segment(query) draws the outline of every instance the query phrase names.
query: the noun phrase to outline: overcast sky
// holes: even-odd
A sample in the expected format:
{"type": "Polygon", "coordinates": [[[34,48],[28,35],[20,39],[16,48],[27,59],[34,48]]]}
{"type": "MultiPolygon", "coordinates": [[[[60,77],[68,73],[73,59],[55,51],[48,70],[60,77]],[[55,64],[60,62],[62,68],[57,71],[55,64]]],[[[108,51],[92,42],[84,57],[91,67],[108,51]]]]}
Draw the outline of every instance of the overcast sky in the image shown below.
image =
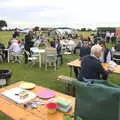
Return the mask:
{"type": "Polygon", "coordinates": [[[31,27],[35,25],[42,26],[50,26],[54,27],[58,26],[77,27],[77,28],[86,27],[108,26],[116,26],[120,27],[120,17],[119,13],[120,9],[120,4],[119,0],[0,0],[0,19],[2,19],[6,20],[9,26],[24,27],[31,27]]]}

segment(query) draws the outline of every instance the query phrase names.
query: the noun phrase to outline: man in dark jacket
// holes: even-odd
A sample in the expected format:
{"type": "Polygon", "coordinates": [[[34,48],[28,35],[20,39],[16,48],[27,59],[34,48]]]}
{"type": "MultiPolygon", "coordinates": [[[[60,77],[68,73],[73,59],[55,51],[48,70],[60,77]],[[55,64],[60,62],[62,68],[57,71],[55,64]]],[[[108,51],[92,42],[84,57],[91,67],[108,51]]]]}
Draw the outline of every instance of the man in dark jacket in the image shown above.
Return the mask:
{"type": "Polygon", "coordinates": [[[81,64],[81,70],[79,75],[78,80],[82,81],[84,79],[82,78],[91,79],[102,79],[106,80],[108,75],[109,71],[104,70],[104,69],[99,60],[100,54],[101,56],[102,48],[100,45],[94,45],[91,49],[91,55],[90,55],[83,57],[81,64]]]}
{"type": "MultiPolygon", "coordinates": [[[[80,59],[82,60],[83,57],[87,55],[90,55],[90,48],[88,42],[87,38],[86,40],[85,38],[83,41],[83,44],[80,48],[80,59]]],[[[74,67],[74,72],[77,79],[78,77],[79,71],[80,71],[78,67],[74,67]]]]}
{"type": "MultiPolygon", "coordinates": [[[[25,37],[25,47],[24,45],[26,52],[27,50],[30,54],[30,48],[33,47],[34,42],[32,41],[33,39],[33,31],[31,29],[29,32],[25,37]]],[[[28,63],[28,56],[25,51],[25,63],[28,63]]]]}
{"type": "Polygon", "coordinates": [[[85,56],[90,54],[90,48],[87,40],[84,40],[83,43],[82,47],[80,47],[80,58],[84,57],[85,56]]]}

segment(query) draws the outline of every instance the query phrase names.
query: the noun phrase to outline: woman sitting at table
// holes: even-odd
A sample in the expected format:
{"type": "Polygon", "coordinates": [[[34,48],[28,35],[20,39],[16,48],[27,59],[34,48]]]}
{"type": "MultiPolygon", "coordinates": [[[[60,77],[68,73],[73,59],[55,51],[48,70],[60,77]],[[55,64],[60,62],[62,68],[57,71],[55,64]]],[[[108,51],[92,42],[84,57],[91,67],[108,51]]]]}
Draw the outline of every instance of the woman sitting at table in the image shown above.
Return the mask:
{"type": "Polygon", "coordinates": [[[90,79],[103,79],[106,80],[108,75],[109,71],[104,70],[104,69],[99,60],[100,55],[101,57],[102,47],[99,45],[94,45],[91,49],[91,55],[88,55],[82,58],[81,65],[81,70],[78,77],[78,80],[83,81],[83,78],[90,79]],[[102,78],[101,77],[102,75],[102,78]]]}
{"type": "Polygon", "coordinates": [[[8,49],[9,49],[10,58],[11,58],[16,62],[20,62],[19,55],[20,55],[22,50],[19,43],[15,42],[12,42],[9,47],[8,49]]]}

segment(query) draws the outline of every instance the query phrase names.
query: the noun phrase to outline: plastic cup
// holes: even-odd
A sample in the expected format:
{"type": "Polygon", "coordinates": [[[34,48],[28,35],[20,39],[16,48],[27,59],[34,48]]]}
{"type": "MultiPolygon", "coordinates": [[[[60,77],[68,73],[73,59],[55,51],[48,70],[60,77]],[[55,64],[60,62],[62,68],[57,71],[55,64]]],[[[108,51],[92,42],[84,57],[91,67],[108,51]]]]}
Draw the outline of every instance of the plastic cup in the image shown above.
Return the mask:
{"type": "Polygon", "coordinates": [[[46,107],[47,105],[47,109],[48,113],[52,114],[55,113],[57,108],[57,104],[54,102],[51,102],[47,103],[46,107]]]}

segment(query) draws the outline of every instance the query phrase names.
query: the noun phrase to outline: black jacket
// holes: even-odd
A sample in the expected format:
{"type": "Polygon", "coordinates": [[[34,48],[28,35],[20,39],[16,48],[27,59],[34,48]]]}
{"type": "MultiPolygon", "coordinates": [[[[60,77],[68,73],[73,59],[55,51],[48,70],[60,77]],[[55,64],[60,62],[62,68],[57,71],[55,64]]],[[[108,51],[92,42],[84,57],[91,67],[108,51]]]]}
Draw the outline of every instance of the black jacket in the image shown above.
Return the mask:
{"type": "Polygon", "coordinates": [[[83,57],[87,55],[91,55],[90,54],[91,51],[89,47],[85,48],[86,47],[80,47],[80,57],[83,57]]]}
{"type": "Polygon", "coordinates": [[[33,47],[34,42],[32,42],[33,36],[32,34],[27,34],[25,37],[25,50],[30,51],[30,48],[33,47]]]}
{"type": "Polygon", "coordinates": [[[108,48],[106,48],[104,52],[104,63],[108,62],[107,61],[107,58],[109,51],[111,55],[111,61],[112,59],[112,54],[110,49],[108,48]]]}
{"type": "Polygon", "coordinates": [[[88,56],[83,57],[81,64],[81,68],[80,73],[78,79],[81,80],[82,80],[83,77],[89,79],[101,79],[101,75],[102,75],[102,79],[105,79],[103,80],[107,79],[108,72],[106,71],[105,71],[100,62],[98,59],[92,56],[88,55],[88,56]]]}

